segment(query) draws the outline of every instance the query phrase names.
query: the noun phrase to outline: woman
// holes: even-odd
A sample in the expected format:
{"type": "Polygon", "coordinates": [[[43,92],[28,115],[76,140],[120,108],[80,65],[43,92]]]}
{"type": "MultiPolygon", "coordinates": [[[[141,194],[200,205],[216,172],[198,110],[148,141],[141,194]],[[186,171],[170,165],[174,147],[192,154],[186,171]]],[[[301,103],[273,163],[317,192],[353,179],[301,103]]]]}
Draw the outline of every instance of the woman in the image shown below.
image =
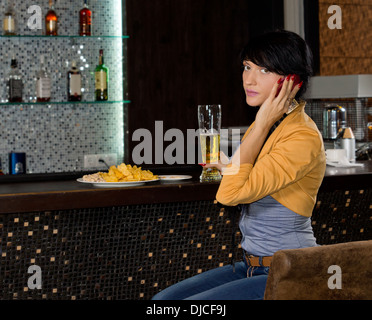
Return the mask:
{"type": "Polygon", "coordinates": [[[230,265],[208,271],[174,285],[158,293],[153,299],[229,300],[259,299],[263,298],[272,255],[278,250],[316,246],[310,219],[318,191],[325,172],[325,156],[322,138],[315,124],[304,111],[305,102],[297,103],[305,91],[312,72],[312,55],[305,41],[295,33],[283,31],[268,33],[251,40],[242,52],[243,82],[247,104],[252,107],[259,107],[254,123],[248,128],[239,148],[228,165],[218,164],[223,176],[216,198],[220,203],[230,206],[241,205],[241,216],[239,224],[242,235],[243,261],[235,263],[235,270],[230,265]],[[295,75],[299,75],[301,82],[294,85],[295,75]],[[287,114],[291,105],[297,105],[296,109],[287,114]],[[282,89],[277,93],[282,82],[282,89]]]}

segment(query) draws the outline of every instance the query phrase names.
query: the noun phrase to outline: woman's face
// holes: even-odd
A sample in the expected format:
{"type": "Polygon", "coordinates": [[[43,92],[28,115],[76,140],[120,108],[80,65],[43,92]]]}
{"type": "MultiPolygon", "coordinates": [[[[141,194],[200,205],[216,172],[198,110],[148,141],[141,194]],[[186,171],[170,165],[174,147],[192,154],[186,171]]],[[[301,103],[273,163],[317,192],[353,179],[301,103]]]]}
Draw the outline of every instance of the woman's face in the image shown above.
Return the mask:
{"type": "Polygon", "coordinates": [[[274,85],[282,76],[278,74],[270,72],[265,68],[259,66],[250,61],[243,61],[244,69],[242,76],[243,80],[243,87],[245,91],[247,104],[254,107],[262,105],[264,101],[268,98],[272,89],[274,85]]]}

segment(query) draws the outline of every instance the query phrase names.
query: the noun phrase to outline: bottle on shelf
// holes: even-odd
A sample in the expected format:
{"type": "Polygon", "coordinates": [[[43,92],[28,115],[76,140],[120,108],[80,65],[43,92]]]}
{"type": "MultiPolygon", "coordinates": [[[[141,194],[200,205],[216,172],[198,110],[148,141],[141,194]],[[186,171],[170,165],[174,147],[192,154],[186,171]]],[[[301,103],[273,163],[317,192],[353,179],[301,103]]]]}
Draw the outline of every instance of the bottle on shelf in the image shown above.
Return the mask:
{"type": "Polygon", "coordinates": [[[108,100],[108,74],[109,70],[104,64],[104,62],[103,49],[100,49],[99,54],[99,63],[96,67],[95,72],[95,100],[98,101],[103,101],[108,100]]]}
{"type": "Polygon", "coordinates": [[[11,69],[8,76],[9,99],[8,97],[9,102],[22,102],[23,85],[21,73],[19,69],[18,70],[18,65],[17,61],[14,56],[11,61],[11,69]]]}
{"type": "Polygon", "coordinates": [[[50,101],[51,97],[51,79],[44,66],[44,57],[42,54],[40,57],[40,68],[38,72],[37,71],[36,84],[36,90],[37,102],[46,102],[50,101]]]}
{"type": "Polygon", "coordinates": [[[3,172],[2,169],[1,157],[0,159],[0,176],[5,174],[3,172]]]}
{"type": "Polygon", "coordinates": [[[75,61],[72,61],[71,65],[71,69],[68,71],[67,76],[67,91],[68,101],[81,101],[82,99],[81,86],[81,73],[77,67],[75,61]]]}
{"type": "Polygon", "coordinates": [[[84,0],[84,4],[82,9],[80,10],[79,15],[79,35],[82,36],[90,36],[91,34],[92,16],[92,12],[88,7],[87,0],[84,0]]]}
{"type": "Polygon", "coordinates": [[[54,9],[53,0],[49,0],[49,9],[45,17],[45,26],[46,30],[45,33],[47,35],[57,36],[58,34],[58,18],[56,13],[54,9]]]}
{"type": "Polygon", "coordinates": [[[3,34],[6,35],[16,35],[16,23],[15,12],[13,7],[14,6],[9,3],[8,2],[8,6],[5,12],[3,19],[3,34]]]}

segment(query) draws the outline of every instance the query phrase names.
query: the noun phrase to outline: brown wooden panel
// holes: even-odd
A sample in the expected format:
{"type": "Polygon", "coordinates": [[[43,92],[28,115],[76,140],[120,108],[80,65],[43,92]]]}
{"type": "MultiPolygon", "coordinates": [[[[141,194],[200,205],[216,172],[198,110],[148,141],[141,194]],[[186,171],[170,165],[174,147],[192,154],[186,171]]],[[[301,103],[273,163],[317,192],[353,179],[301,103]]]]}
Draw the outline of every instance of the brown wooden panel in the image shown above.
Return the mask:
{"type": "Polygon", "coordinates": [[[328,12],[328,6],[335,4],[329,1],[319,0],[319,26],[320,72],[321,75],[363,74],[368,74],[372,73],[372,66],[371,62],[372,56],[372,1],[338,1],[337,4],[342,8],[342,29],[329,29],[327,24],[328,20],[331,16],[328,12]]]}
{"type": "Polygon", "coordinates": [[[353,5],[372,5],[372,0],[337,0],[337,3],[336,1],[326,0],[318,0],[320,4],[337,5],[342,5],[346,4],[353,5]]]}
{"type": "Polygon", "coordinates": [[[223,113],[222,126],[245,126],[254,120],[255,111],[246,105],[241,82],[241,72],[239,57],[241,49],[251,36],[283,25],[282,8],[282,1],[268,0],[257,2],[242,0],[220,0],[216,1],[202,0],[165,0],[159,1],[137,0],[127,0],[126,4],[127,8],[127,29],[130,36],[128,43],[128,80],[129,98],[132,102],[129,106],[129,150],[139,143],[131,141],[131,135],[137,128],[146,128],[153,134],[155,121],[163,121],[164,131],[174,127],[185,133],[189,129],[197,129],[197,104],[221,104],[223,113]]]}
{"type": "Polygon", "coordinates": [[[321,36],[320,41],[321,45],[320,52],[322,56],[351,57],[372,57],[372,5],[341,5],[342,13],[342,29],[329,29],[327,25],[328,19],[332,16],[327,13],[328,4],[324,5],[320,5],[320,14],[321,36]]]}
{"type": "Polygon", "coordinates": [[[372,58],[361,59],[361,58],[336,57],[321,57],[320,61],[321,63],[321,71],[322,75],[336,75],[359,74],[368,74],[372,73],[372,67],[371,69],[372,62],[372,58]]]}

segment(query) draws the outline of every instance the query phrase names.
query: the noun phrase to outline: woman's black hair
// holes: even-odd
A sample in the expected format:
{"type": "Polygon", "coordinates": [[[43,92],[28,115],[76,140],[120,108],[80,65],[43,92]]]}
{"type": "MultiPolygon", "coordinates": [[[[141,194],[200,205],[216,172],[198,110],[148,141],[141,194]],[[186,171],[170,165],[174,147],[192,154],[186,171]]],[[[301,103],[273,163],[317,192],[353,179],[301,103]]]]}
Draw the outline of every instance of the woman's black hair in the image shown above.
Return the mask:
{"type": "Polygon", "coordinates": [[[245,61],[250,61],[259,66],[265,68],[269,71],[282,75],[297,74],[304,83],[295,98],[300,98],[306,91],[310,77],[313,75],[313,56],[311,50],[303,38],[293,32],[282,30],[272,31],[251,39],[241,52],[241,64],[245,61]]]}

